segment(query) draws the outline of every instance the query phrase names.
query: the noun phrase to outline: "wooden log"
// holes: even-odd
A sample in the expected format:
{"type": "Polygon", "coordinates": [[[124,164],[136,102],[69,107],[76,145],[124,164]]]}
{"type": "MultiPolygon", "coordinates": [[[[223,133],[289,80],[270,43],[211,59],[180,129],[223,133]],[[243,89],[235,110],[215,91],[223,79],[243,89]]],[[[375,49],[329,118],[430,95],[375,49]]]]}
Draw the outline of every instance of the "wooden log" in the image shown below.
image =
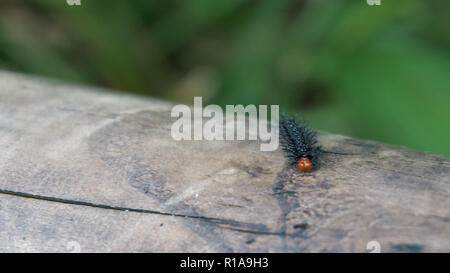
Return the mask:
{"type": "Polygon", "coordinates": [[[368,252],[368,247],[380,247],[381,252],[450,252],[450,158],[370,141],[323,133],[319,135],[319,142],[326,150],[345,153],[350,155],[326,154],[321,168],[309,173],[301,173],[286,164],[286,158],[281,151],[261,152],[256,141],[174,141],[170,134],[172,104],[154,99],[135,97],[91,88],[79,87],[7,72],[0,72],[0,252],[66,252],[70,251],[93,252],[368,252]]]}

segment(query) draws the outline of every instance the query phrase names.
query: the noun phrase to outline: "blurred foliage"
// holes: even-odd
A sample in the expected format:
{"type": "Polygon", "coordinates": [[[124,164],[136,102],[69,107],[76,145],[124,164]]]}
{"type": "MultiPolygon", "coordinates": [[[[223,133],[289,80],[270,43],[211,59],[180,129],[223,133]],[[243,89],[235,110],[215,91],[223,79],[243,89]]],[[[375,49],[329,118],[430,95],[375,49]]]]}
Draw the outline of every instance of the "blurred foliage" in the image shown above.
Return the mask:
{"type": "Polygon", "coordinates": [[[192,104],[194,95],[204,96],[204,103],[229,104],[280,104],[281,109],[288,112],[300,112],[308,119],[313,127],[326,131],[386,142],[422,150],[450,155],[450,21],[450,0],[381,0],[382,6],[368,6],[365,0],[314,0],[185,0],[81,0],[81,6],[68,6],[65,0],[1,0],[0,5],[0,68],[42,75],[80,83],[92,84],[192,104]]]}

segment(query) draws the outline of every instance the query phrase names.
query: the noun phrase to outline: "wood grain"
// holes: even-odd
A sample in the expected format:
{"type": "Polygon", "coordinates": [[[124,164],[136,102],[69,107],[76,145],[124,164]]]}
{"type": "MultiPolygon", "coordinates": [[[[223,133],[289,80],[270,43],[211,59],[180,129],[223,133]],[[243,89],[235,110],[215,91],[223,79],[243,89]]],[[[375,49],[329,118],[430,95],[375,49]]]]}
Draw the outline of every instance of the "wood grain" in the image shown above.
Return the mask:
{"type": "Polygon", "coordinates": [[[0,251],[5,252],[335,252],[367,252],[367,242],[378,241],[382,252],[450,252],[450,158],[374,142],[323,133],[319,134],[319,141],[325,150],[346,153],[350,155],[325,154],[321,168],[309,173],[301,173],[286,165],[286,159],[281,151],[261,152],[256,141],[173,141],[170,134],[172,104],[154,99],[128,96],[116,92],[77,86],[6,72],[0,72],[0,251]]]}

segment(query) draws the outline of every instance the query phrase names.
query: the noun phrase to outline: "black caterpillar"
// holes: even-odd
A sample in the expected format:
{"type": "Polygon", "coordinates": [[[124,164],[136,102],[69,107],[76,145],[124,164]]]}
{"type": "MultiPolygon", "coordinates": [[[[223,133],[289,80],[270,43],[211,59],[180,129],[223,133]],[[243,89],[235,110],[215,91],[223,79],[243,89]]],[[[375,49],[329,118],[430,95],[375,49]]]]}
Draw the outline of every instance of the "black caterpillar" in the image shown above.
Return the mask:
{"type": "Polygon", "coordinates": [[[302,171],[310,171],[313,166],[318,168],[319,164],[318,158],[323,152],[320,145],[317,146],[316,133],[307,126],[304,121],[297,121],[295,117],[287,117],[283,115],[279,123],[279,131],[281,138],[281,142],[282,149],[286,152],[291,165],[297,165],[298,169],[302,171]]]}

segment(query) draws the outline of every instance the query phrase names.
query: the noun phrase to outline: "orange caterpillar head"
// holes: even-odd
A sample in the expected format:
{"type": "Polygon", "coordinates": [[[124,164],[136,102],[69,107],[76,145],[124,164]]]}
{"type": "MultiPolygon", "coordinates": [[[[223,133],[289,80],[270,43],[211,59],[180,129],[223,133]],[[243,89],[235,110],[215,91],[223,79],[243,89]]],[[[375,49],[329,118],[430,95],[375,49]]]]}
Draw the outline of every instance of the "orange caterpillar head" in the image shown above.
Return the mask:
{"type": "Polygon", "coordinates": [[[311,170],[313,165],[310,159],[305,157],[302,158],[301,157],[297,164],[297,168],[301,171],[309,171],[311,170]]]}

